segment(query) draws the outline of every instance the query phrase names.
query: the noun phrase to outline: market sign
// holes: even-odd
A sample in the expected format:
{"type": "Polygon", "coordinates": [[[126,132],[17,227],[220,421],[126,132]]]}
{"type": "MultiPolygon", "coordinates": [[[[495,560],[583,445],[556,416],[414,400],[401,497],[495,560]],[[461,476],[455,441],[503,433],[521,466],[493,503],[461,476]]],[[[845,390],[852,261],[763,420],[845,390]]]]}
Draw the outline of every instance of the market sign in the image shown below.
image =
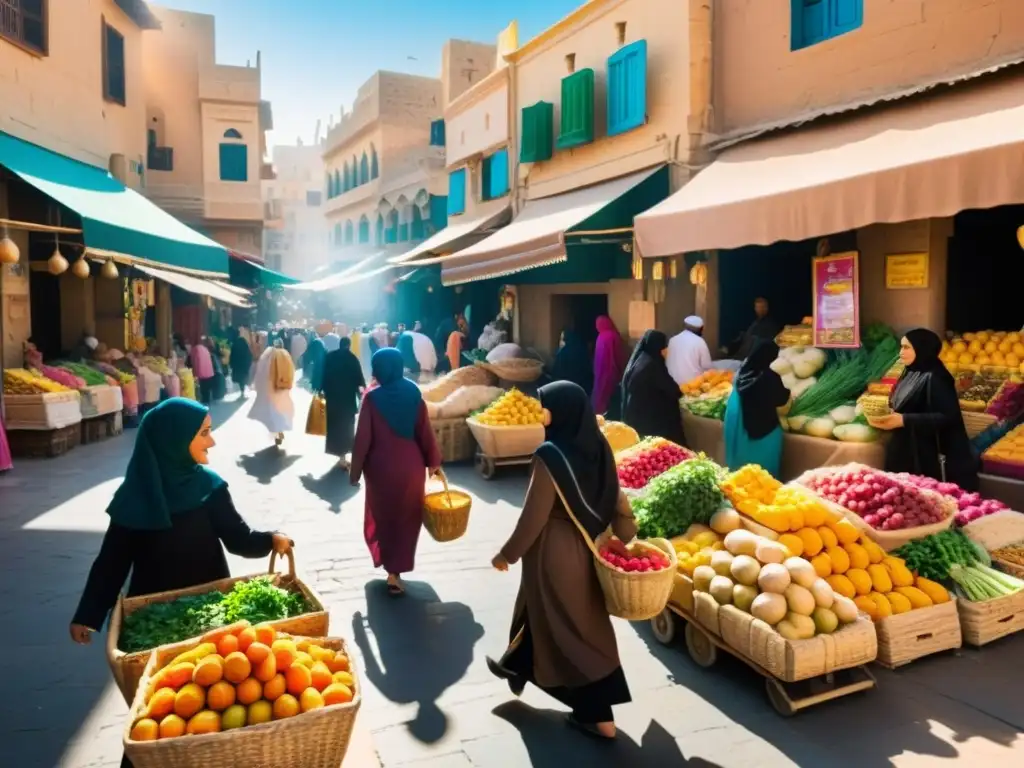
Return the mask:
{"type": "Polygon", "coordinates": [[[887,254],[886,259],[885,277],[887,289],[923,289],[928,288],[929,256],[928,252],[887,254]]]}
{"type": "Polygon", "coordinates": [[[813,258],[812,266],[814,346],[824,348],[856,348],[860,346],[858,252],[850,252],[840,254],[813,258]]]}

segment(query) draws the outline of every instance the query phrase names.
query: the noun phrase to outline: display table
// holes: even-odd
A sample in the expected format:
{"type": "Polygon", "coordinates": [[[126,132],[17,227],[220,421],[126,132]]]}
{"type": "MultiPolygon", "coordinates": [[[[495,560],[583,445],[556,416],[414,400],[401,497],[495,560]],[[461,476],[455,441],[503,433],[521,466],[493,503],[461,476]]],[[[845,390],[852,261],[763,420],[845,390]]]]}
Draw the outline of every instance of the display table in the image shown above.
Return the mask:
{"type": "Polygon", "coordinates": [[[979,475],[979,491],[983,498],[990,498],[1000,501],[1013,510],[1024,510],[1024,481],[983,473],[979,475]]]}
{"type": "MultiPolygon", "coordinates": [[[[838,465],[855,462],[879,469],[884,468],[884,443],[880,441],[869,443],[853,443],[789,433],[785,433],[783,441],[782,474],[781,481],[786,482],[794,479],[806,471],[823,466],[838,465]]],[[[698,417],[684,410],[682,416],[687,445],[691,450],[702,452],[720,464],[725,465],[724,423],[714,419],[698,417]]]]}

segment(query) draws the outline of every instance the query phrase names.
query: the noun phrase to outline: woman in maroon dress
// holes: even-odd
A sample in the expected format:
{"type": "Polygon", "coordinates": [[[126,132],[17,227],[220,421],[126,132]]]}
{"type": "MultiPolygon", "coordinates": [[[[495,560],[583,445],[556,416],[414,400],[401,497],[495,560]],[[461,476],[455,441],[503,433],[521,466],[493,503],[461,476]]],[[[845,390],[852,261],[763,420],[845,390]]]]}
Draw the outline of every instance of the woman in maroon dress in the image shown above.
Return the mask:
{"type": "Polygon", "coordinates": [[[357,485],[362,475],[366,476],[364,536],[375,566],[386,569],[389,594],[396,597],[405,594],[400,574],[412,571],[421,526],[425,481],[440,468],[441,459],[419,388],[403,376],[402,354],[395,348],[383,348],[374,353],[370,363],[376,386],[367,392],[359,415],[350,471],[351,482],[357,485]]]}

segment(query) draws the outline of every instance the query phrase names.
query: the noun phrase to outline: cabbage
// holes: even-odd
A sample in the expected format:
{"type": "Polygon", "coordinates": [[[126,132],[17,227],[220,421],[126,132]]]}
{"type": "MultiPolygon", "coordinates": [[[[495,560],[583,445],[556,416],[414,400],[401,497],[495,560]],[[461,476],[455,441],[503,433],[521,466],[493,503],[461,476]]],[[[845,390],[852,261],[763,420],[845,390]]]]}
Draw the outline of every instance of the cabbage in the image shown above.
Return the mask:
{"type": "Polygon", "coordinates": [[[816,437],[832,439],[833,435],[833,430],[837,429],[835,423],[830,417],[821,417],[810,419],[804,426],[804,433],[816,437]]]}
{"type": "Polygon", "coordinates": [[[790,361],[780,356],[769,365],[771,369],[781,376],[791,373],[793,369],[790,361]]]}
{"type": "Polygon", "coordinates": [[[829,412],[829,416],[835,421],[837,425],[844,425],[854,421],[857,415],[856,407],[852,405],[844,405],[834,408],[829,412]]]}
{"type": "Polygon", "coordinates": [[[833,434],[836,439],[846,442],[861,443],[874,442],[878,437],[878,432],[869,426],[860,424],[845,424],[834,427],[833,434]]]}

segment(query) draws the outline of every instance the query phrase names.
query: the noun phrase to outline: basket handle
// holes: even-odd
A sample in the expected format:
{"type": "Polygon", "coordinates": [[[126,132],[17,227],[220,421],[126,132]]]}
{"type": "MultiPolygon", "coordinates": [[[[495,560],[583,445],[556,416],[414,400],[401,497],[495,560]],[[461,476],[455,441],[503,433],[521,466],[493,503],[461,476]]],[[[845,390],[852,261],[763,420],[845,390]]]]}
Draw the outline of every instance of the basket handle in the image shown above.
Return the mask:
{"type": "Polygon", "coordinates": [[[449,484],[445,473],[442,468],[439,467],[433,476],[440,480],[443,486],[449,506],[452,506],[449,484]]]}
{"type": "Polygon", "coordinates": [[[552,479],[556,492],[566,512],[579,531],[588,547],[595,557],[600,557],[594,541],[573,513],[557,483],[552,479]]]}
{"type": "MultiPolygon", "coordinates": [[[[288,576],[294,579],[296,576],[296,570],[293,550],[290,550],[284,554],[288,562],[288,576]]],[[[269,575],[277,573],[275,567],[278,554],[276,550],[271,553],[268,570],[269,575]]]]}

